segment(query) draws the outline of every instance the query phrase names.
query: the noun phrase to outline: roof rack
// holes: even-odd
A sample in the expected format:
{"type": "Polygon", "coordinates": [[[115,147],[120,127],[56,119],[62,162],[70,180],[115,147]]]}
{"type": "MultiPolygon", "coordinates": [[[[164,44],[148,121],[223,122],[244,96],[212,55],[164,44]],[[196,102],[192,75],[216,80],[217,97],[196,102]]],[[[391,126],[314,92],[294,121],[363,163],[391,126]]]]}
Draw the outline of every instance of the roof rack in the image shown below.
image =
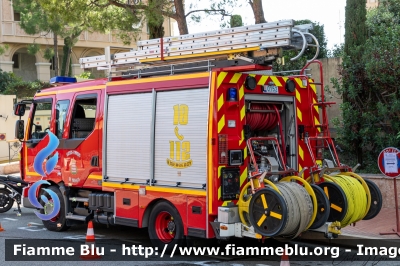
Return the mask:
{"type": "Polygon", "coordinates": [[[298,25],[294,26],[294,20],[284,20],[280,21],[218,30],[213,31],[147,40],[137,42],[137,50],[131,49],[127,52],[111,53],[112,47],[105,47],[105,55],[80,58],[81,68],[95,68],[112,71],[120,68],[137,69],[158,66],[192,62],[196,60],[215,60],[216,58],[233,59],[237,60],[240,59],[250,62],[254,62],[252,57],[264,57],[264,61],[272,61],[279,57],[282,50],[300,50],[297,56],[290,60],[295,60],[300,57],[309,46],[317,47],[315,57],[308,61],[314,60],[318,56],[319,50],[319,45],[317,39],[307,31],[313,28],[312,24],[298,25]]]}

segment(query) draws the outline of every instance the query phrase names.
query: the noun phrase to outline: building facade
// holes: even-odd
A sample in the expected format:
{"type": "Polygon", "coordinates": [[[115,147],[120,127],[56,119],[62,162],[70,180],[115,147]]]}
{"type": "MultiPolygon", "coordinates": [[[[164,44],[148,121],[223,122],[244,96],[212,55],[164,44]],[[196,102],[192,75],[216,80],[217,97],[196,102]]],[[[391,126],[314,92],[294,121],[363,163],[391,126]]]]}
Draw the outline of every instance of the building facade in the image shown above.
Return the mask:
{"type": "MultiPolygon", "coordinates": [[[[20,14],[13,11],[12,1],[8,0],[0,0],[0,19],[1,23],[0,32],[0,46],[7,47],[4,54],[0,55],[0,67],[3,71],[12,72],[21,77],[26,81],[32,81],[37,79],[43,81],[48,81],[54,74],[54,65],[42,56],[44,55],[40,52],[35,55],[28,54],[26,47],[34,42],[40,44],[42,48],[53,47],[53,33],[45,33],[38,35],[27,35],[20,26],[20,14]]],[[[79,66],[79,58],[104,54],[104,47],[110,46],[117,47],[127,47],[111,33],[107,34],[85,31],[80,36],[78,41],[74,47],[71,55],[72,71],[72,76],[77,75],[85,71],[79,66]]],[[[172,20],[166,17],[164,24],[165,36],[173,36],[172,20]]],[[[142,25],[142,31],[138,38],[143,40],[148,39],[147,25],[142,25]]],[[[63,38],[58,38],[59,47],[58,51],[60,60],[62,57],[63,38]]],[[[104,71],[89,70],[97,77],[104,75],[104,71]]],[[[137,45],[132,40],[131,47],[137,45]]],[[[116,48],[113,52],[120,52],[116,48]]]]}
{"type": "Polygon", "coordinates": [[[366,7],[369,8],[374,8],[378,6],[379,2],[378,0],[366,0],[366,7]]]}

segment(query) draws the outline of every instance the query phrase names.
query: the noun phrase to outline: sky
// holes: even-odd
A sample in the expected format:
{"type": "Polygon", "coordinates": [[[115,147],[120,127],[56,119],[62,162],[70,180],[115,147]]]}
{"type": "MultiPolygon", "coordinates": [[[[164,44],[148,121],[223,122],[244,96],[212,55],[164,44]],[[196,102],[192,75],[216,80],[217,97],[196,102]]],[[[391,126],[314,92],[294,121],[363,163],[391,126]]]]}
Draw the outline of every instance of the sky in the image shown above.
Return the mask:
{"type": "MultiPolygon", "coordinates": [[[[319,22],[320,25],[324,25],[325,34],[328,42],[328,49],[332,49],[335,44],[339,44],[344,42],[344,25],[346,0],[262,0],[265,20],[268,22],[291,19],[298,20],[308,19],[314,22],[319,22]]],[[[189,33],[195,33],[220,29],[221,16],[215,16],[214,19],[210,18],[203,19],[200,24],[189,22],[189,33]]],[[[254,24],[254,18],[252,10],[249,4],[244,0],[236,0],[244,4],[240,7],[232,10],[232,14],[240,14],[245,25],[250,25],[254,24]]],[[[211,0],[204,0],[200,1],[196,0],[187,0],[186,2],[199,3],[197,9],[205,8],[211,0]]],[[[186,12],[189,12],[189,6],[187,3],[186,8],[186,12]]],[[[179,35],[177,27],[175,27],[176,35],[179,35]]]]}

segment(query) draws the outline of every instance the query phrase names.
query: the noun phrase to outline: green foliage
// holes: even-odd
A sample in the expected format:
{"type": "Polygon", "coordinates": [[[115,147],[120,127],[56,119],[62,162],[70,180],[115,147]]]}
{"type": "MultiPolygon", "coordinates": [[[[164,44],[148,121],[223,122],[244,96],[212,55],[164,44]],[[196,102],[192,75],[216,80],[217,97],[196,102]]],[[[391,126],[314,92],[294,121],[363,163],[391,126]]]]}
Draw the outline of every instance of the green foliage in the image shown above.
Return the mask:
{"type": "Polygon", "coordinates": [[[4,54],[9,48],[9,45],[7,44],[3,45],[0,45],[0,55],[4,54]]]}
{"type": "Polygon", "coordinates": [[[242,19],[241,15],[232,15],[230,19],[230,28],[243,26],[244,25],[242,19]]]}
{"type": "Polygon", "coordinates": [[[329,50],[328,53],[327,57],[331,58],[338,57],[343,57],[344,53],[344,45],[343,43],[339,45],[335,44],[333,48],[334,49],[329,50]]]}
{"type": "Polygon", "coordinates": [[[89,79],[93,79],[95,78],[91,72],[86,71],[80,74],[75,76],[76,78],[89,79]]]}
{"type": "Polygon", "coordinates": [[[51,60],[54,56],[55,54],[54,49],[50,48],[51,47],[46,47],[43,52],[43,57],[48,60],[51,60]]]}
{"type": "Polygon", "coordinates": [[[28,44],[27,49],[28,54],[33,55],[35,55],[40,49],[40,44],[34,43],[30,44],[28,44]]]}
{"type": "Polygon", "coordinates": [[[14,73],[10,72],[6,72],[1,69],[0,70],[0,94],[4,94],[4,93],[7,89],[11,83],[13,83],[16,78],[14,73]]]}
{"type": "Polygon", "coordinates": [[[15,95],[19,98],[29,98],[33,97],[36,92],[41,89],[51,87],[49,83],[37,80],[32,82],[27,81],[23,81],[21,77],[17,76],[11,72],[5,72],[0,69],[0,94],[9,95],[15,95]]]}
{"type": "MultiPolygon", "coordinates": [[[[369,11],[366,22],[369,38],[363,43],[351,41],[352,46],[345,45],[343,60],[340,71],[341,75],[341,80],[334,80],[334,88],[345,99],[341,106],[342,120],[336,123],[339,140],[356,159],[365,167],[376,169],[376,159],[383,148],[390,146],[399,147],[400,143],[399,135],[400,129],[400,93],[397,82],[400,78],[400,49],[398,43],[400,36],[400,3],[396,0],[381,0],[378,8],[369,11]],[[367,166],[372,162],[374,166],[367,166]]],[[[350,34],[357,31],[359,40],[363,27],[359,31],[355,29],[349,31],[350,34]]]]}
{"type": "MultiPolygon", "coordinates": [[[[280,71],[301,70],[307,61],[315,56],[316,52],[316,47],[308,47],[302,56],[296,60],[292,61],[290,59],[295,57],[300,52],[295,50],[283,51],[283,57],[284,65],[279,64],[276,62],[274,62],[273,67],[274,71],[278,72],[280,71]]],[[[321,25],[317,22],[313,22],[309,20],[300,20],[295,23],[296,25],[309,24],[313,23],[313,29],[309,31],[317,38],[320,47],[320,51],[317,58],[325,58],[328,56],[327,41],[325,35],[324,29],[324,25],[321,25]]],[[[291,74],[298,74],[298,72],[294,72],[291,74]]]]}
{"type": "Polygon", "coordinates": [[[367,37],[366,20],[366,6],[365,1],[361,0],[346,0],[345,17],[345,41],[344,50],[347,55],[353,53],[353,48],[364,44],[367,37]]]}

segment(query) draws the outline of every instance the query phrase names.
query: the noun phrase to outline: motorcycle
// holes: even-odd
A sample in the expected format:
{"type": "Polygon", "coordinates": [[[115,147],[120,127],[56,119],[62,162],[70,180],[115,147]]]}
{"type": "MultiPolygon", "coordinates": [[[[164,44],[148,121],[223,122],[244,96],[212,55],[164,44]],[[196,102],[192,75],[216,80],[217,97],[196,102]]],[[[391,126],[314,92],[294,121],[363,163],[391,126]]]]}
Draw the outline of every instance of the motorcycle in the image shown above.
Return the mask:
{"type": "Polygon", "coordinates": [[[0,213],[6,212],[10,210],[15,202],[17,203],[17,216],[21,216],[21,207],[20,209],[22,195],[22,191],[24,187],[28,186],[28,183],[24,181],[18,177],[7,175],[0,175],[0,213]]]}

